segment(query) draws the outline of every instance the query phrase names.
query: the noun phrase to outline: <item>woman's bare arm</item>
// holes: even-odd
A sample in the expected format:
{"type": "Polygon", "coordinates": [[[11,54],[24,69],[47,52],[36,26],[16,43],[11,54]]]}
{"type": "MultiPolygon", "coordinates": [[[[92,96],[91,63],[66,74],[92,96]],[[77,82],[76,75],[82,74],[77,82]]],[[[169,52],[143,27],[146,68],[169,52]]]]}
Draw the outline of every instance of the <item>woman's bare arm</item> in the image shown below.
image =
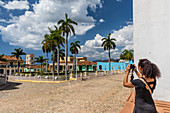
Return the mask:
{"type": "Polygon", "coordinates": [[[134,70],[137,76],[140,78],[143,76],[137,71],[136,66],[134,63],[135,69],[134,70]]]}
{"type": "Polygon", "coordinates": [[[130,65],[128,65],[126,69],[125,78],[124,76],[123,85],[126,87],[133,88],[135,86],[130,82],[128,82],[128,77],[130,70],[130,65]]]}

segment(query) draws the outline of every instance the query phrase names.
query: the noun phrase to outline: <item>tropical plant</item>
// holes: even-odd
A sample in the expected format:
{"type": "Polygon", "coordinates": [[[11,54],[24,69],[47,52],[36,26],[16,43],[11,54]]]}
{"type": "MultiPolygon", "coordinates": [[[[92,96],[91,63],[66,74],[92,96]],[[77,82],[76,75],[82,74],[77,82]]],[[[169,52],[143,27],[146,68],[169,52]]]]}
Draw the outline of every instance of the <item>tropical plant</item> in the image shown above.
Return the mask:
{"type": "Polygon", "coordinates": [[[45,48],[50,45],[51,47],[51,49],[53,53],[53,71],[52,72],[53,76],[53,80],[55,80],[54,74],[55,68],[55,61],[54,56],[55,58],[55,53],[56,47],[58,47],[63,46],[64,48],[64,45],[65,39],[61,36],[62,32],[63,31],[59,29],[55,26],[54,25],[55,29],[56,30],[53,30],[49,28],[48,28],[50,32],[50,34],[48,38],[43,40],[42,43],[43,43],[45,48]]]}
{"type": "Polygon", "coordinates": [[[73,25],[70,24],[78,25],[76,24],[78,23],[74,21],[69,18],[68,17],[66,12],[65,14],[65,20],[63,20],[63,19],[58,21],[59,26],[61,24],[60,28],[63,32],[63,36],[67,35],[66,36],[66,40],[65,55],[66,59],[65,64],[65,75],[67,80],[67,72],[68,70],[67,67],[68,69],[67,64],[68,50],[68,40],[69,32],[71,36],[71,30],[74,36],[75,35],[75,31],[73,25]]]}
{"type": "Polygon", "coordinates": [[[123,59],[124,61],[125,57],[124,54],[121,53],[120,55],[120,59],[123,59]]]}
{"type": "Polygon", "coordinates": [[[2,57],[5,55],[0,55],[0,61],[6,62],[8,61],[4,58],[2,57]]]}
{"type": "MultiPolygon", "coordinates": [[[[50,45],[46,46],[46,49],[43,44],[42,49],[44,54],[45,52],[47,54],[46,63],[46,73],[48,70],[48,53],[52,52],[51,51],[51,46],[50,45]]],[[[49,37],[48,33],[47,35],[46,33],[44,36],[45,39],[48,39],[49,37]]]]}
{"type": "Polygon", "coordinates": [[[129,62],[129,64],[131,59],[132,61],[133,57],[133,53],[134,51],[133,50],[129,50],[125,49],[122,53],[120,57],[121,58],[127,60],[129,60],[129,62]]]}
{"type": "MultiPolygon", "coordinates": [[[[54,56],[55,62],[59,63],[57,65],[57,69],[58,73],[59,71],[60,57],[63,61],[65,56],[64,50],[65,51],[64,49],[59,49],[59,57],[58,54],[58,50],[56,48],[54,55],[55,53],[55,58],[54,56]],[[59,59],[58,60],[58,58],[59,58],[59,59]]],[[[51,61],[53,58],[53,54],[51,57],[51,61]]],[[[59,75],[59,73],[57,74],[59,75]]]]}
{"type": "Polygon", "coordinates": [[[80,45],[77,43],[80,43],[80,41],[76,41],[76,42],[73,43],[73,42],[69,45],[71,46],[70,49],[71,53],[74,54],[74,73],[76,69],[75,63],[76,65],[76,54],[78,54],[78,49],[81,49],[80,45]]]}
{"type": "Polygon", "coordinates": [[[110,32],[107,36],[107,38],[104,38],[100,41],[103,41],[101,46],[105,47],[104,48],[104,50],[108,50],[109,52],[109,72],[111,70],[110,65],[110,51],[111,49],[115,49],[116,45],[114,41],[116,41],[116,39],[112,38],[110,38],[111,33],[110,32]]]}
{"type": "Polygon", "coordinates": [[[40,56],[35,58],[35,62],[41,63],[41,74],[42,72],[42,64],[48,59],[44,59],[43,56],[40,56]]]}
{"type": "Polygon", "coordinates": [[[12,52],[10,53],[14,55],[11,55],[17,58],[18,68],[17,70],[19,74],[19,59],[23,60],[22,59],[21,55],[26,55],[26,53],[22,51],[24,50],[20,48],[16,49],[15,47],[15,50],[14,48],[15,52],[12,52]]]}

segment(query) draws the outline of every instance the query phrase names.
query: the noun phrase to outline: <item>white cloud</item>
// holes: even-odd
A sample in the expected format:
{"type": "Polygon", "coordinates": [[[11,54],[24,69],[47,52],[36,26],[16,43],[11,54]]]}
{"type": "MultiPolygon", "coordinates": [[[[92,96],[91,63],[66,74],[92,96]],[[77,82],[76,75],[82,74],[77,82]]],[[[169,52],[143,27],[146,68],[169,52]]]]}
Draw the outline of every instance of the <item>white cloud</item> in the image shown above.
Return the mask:
{"type": "Polygon", "coordinates": [[[0,22],[6,22],[6,20],[4,19],[0,19],[0,22]]]}
{"type": "Polygon", "coordinates": [[[7,22],[11,22],[13,23],[7,26],[8,27],[3,27],[2,30],[1,34],[3,34],[2,39],[3,41],[7,42],[12,45],[22,46],[22,47],[35,49],[36,50],[41,49],[41,44],[40,44],[43,39],[44,34],[49,32],[47,28],[48,27],[52,27],[57,24],[58,20],[66,18],[65,17],[65,13],[67,13],[70,18],[75,21],[78,22],[78,26],[74,26],[76,34],[82,35],[83,34],[87,31],[95,26],[95,21],[93,17],[91,16],[86,16],[88,15],[87,8],[90,7],[94,12],[96,8],[96,4],[102,7],[101,1],[99,0],[48,0],[41,0],[37,3],[33,4],[33,12],[31,11],[26,11],[25,14],[18,17],[15,16],[15,17],[11,15],[12,19],[7,22]]]}
{"type": "MultiPolygon", "coordinates": [[[[114,49],[116,50],[112,49],[111,50],[111,58],[118,59],[121,53],[124,49],[133,49],[133,25],[127,25],[129,26],[124,26],[123,28],[113,32],[110,37],[116,39],[116,43],[115,41],[117,47],[114,49]]],[[[104,59],[108,59],[108,51],[104,51],[103,47],[101,47],[102,42],[101,40],[103,37],[101,35],[97,34],[94,38],[93,40],[87,40],[84,45],[81,46],[81,49],[79,55],[81,56],[85,56],[91,59],[91,60],[104,59]]]]}
{"type": "Polygon", "coordinates": [[[100,19],[99,22],[105,22],[104,19],[100,19]]]}
{"type": "MultiPolygon", "coordinates": [[[[84,56],[90,58],[91,60],[102,59],[107,59],[108,57],[108,51],[104,51],[103,47],[101,46],[102,42],[101,39],[105,37],[100,36],[102,35],[96,34],[95,38],[92,40],[87,40],[84,45],[81,46],[81,49],[79,53],[79,56],[84,56]]],[[[117,54],[118,50],[116,47],[115,50],[113,48],[111,51],[112,58],[117,58],[118,56],[117,54]],[[116,51],[116,55],[115,53],[116,51]]]]}
{"type": "Polygon", "coordinates": [[[19,1],[15,0],[14,1],[10,1],[6,4],[5,4],[1,1],[0,0],[0,5],[1,5],[5,8],[11,10],[17,9],[21,10],[25,9],[28,10],[29,8],[29,4],[27,0],[23,1],[19,1]]]}
{"type": "Polygon", "coordinates": [[[121,2],[123,0],[116,0],[117,2],[121,2]]]}
{"type": "Polygon", "coordinates": [[[133,37],[132,39],[133,35],[133,25],[130,25],[126,26],[122,27],[124,28],[117,30],[119,31],[115,31],[113,30],[114,33],[111,34],[111,37],[116,39],[116,44],[119,48],[120,47],[128,45],[133,45],[133,37]]]}
{"type": "Polygon", "coordinates": [[[0,4],[1,6],[4,5],[4,4],[5,3],[0,0],[0,4]]]}

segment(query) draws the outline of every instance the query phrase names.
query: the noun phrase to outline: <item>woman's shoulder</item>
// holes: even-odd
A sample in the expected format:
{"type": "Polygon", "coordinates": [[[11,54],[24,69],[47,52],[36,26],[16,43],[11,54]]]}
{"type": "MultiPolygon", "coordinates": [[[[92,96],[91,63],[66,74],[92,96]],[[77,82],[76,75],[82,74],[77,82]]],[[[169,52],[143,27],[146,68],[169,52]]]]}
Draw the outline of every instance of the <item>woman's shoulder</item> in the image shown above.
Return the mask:
{"type": "Polygon", "coordinates": [[[135,79],[130,82],[135,86],[138,86],[143,85],[143,82],[139,79],[135,79]]]}

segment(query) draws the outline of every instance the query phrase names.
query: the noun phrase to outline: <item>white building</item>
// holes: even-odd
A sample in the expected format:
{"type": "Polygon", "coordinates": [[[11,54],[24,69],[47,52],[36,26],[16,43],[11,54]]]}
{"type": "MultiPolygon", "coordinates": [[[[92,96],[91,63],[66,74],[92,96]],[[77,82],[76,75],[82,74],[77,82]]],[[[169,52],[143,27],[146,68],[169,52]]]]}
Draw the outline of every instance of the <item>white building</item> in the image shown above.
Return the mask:
{"type": "Polygon", "coordinates": [[[143,58],[147,58],[158,66],[161,72],[162,76],[158,81],[156,89],[154,93],[154,99],[158,100],[169,101],[170,103],[170,71],[169,73],[170,67],[170,49],[169,51],[170,43],[170,0],[134,0],[133,3],[134,10],[133,11],[134,31],[134,39],[135,63],[137,64],[139,59],[143,58]]]}
{"type": "Polygon", "coordinates": [[[34,54],[26,54],[26,64],[33,65],[34,65],[34,61],[35,57],[34,54]]]}

